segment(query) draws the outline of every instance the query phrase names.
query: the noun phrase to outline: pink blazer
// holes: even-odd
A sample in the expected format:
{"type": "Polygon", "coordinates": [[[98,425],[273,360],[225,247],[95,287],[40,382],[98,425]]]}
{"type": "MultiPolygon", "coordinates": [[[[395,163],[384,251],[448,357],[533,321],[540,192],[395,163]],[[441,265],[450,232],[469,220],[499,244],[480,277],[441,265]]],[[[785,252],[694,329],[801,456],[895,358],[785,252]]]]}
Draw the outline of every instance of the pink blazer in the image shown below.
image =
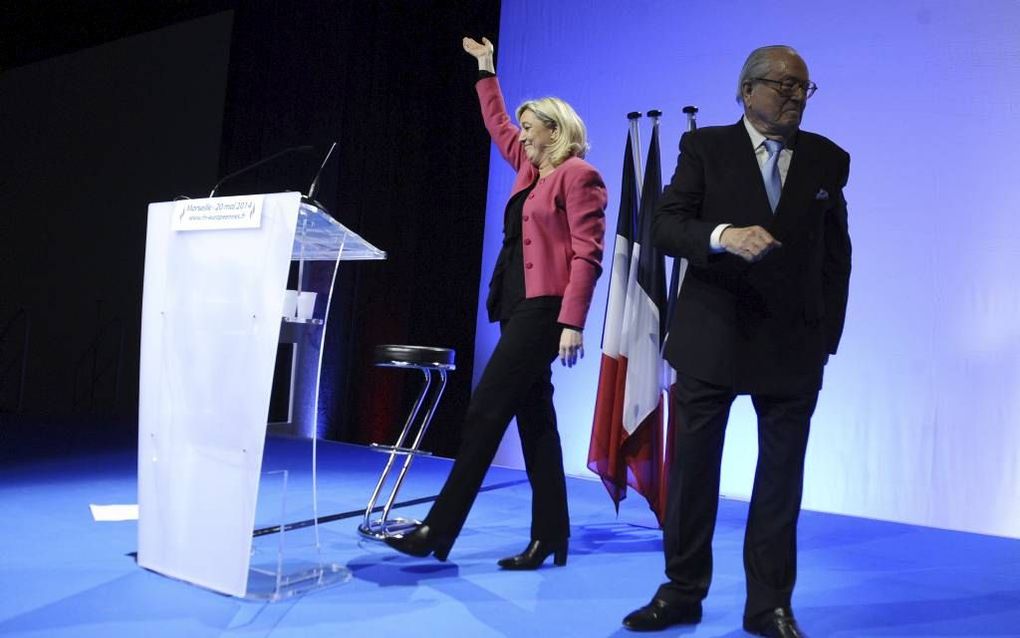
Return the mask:
{"type": "MultiPolygon", "coordinates": [[[[524,204],[522,221],[525,297],[563,296],[558,322],[583,329],[592,298],[596,281],[601,272],[607,198],[604,182],[596,169],[580,158],[570,157],[546,177],[540,179],[524,204]]],[[[538,175],[538,170],[528,159],[518,139],[519,129],[510,119],[497,79],[490,77],[477,81],[476,85],[485,126],[501,154],[517,173],[510,197],[528,187],[538,175]]]]}

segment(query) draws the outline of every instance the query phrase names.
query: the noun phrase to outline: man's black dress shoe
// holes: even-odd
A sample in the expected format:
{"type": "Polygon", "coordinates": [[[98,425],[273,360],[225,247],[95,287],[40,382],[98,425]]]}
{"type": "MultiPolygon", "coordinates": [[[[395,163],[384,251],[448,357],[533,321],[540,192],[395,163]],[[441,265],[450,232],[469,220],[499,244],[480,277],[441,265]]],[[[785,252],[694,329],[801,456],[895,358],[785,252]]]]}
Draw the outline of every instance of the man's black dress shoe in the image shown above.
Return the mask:
{"type": "Polygon", "coordinates": [[[806,638],[804,633],[799,628],[790,609],[778,608],[773,611],[753,619],[744,618],[743,625],[744,630],[751,634],[773,638],[806,638]]]}
{"type": "Polygon", "coordinates": [[[524,551],[520,554],[498,560],[499,567],[506,570],[534,570],[541,566],[549,555],[554,555],[554,565],[559,566],[565,566],[567,559],[567,551],[568,543],[566,539],[557,542],[532,540],[524,551]]]}
{"type": "Polygon", "coordinates": [[[439,535],[426,524],[421,524],[399,536],[385,538],[386,544],[402,553],[417,557],[425,557],[433,553],[440,562],[446,560],[454,539],[439,535]]]}
{"type": "Polygon", "coordinates": [[[623,625],[628,629],[635,631],[659,631],[675,625],[687,625],[700,623],[702,615],[702,609],[700,603],[670,604],[660,598],[653,598],[649,604],[627,615],[623,621],[623,625]]]}

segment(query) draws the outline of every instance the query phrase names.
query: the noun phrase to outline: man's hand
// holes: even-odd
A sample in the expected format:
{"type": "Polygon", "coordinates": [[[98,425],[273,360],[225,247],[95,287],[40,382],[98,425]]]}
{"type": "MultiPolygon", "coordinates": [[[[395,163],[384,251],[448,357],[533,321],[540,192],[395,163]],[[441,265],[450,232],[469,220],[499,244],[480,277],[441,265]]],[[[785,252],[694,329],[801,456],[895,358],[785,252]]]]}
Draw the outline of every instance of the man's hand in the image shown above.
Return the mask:
{"type": "Polygon", "coordinates": [[[749,263],[757,262],[774,249],[783,245],[763,228],[758,225],[740,228],[731,226],[725,229],[720,236],[719,242],[726,251],[742,258],[749,263]]]}
{"type": "Polygon", "coordinates": [[[582,332],[571,328],[564,328],[562,332],[559,347],[559,357],[562,365],[569,367],[573,367],[580,358],[584,356],[582,332]]]}

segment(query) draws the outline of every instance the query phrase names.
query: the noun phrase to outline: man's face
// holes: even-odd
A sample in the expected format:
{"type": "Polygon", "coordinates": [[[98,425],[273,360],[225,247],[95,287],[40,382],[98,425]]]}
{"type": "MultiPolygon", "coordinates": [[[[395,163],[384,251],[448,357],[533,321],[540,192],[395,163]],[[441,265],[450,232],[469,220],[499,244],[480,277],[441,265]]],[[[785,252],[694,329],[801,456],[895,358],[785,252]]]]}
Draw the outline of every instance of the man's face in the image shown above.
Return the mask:
{"type": "Polygon", "coordinates": [[[806,95],[801,87],[796,87],[790,95],[783,95],[779,83],[788,80],[803,84],[810,80],[805,62],[798,56],[782,50],[772,53],[769,70],[761,77],[768,81],[752,80],[742,86],[742,94],[745,110],[745,114],[755,128],[768,137],[789,138],[799,127],[806,102],[806,95]]]}

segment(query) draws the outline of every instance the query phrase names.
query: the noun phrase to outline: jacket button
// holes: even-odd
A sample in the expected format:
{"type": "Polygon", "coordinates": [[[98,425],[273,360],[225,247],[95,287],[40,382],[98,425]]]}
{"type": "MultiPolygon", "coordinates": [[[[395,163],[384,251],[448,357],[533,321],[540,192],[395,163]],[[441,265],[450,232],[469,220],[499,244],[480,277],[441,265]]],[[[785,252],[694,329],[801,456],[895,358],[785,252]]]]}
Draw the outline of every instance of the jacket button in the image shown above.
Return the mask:
{"type": "Polygon", "coordinates": [[[530,262],[529,262],[525,264],[526,269],[531,269],[533,268],[533,264],[530,262]]]}
{"type": "Polygon", "coordinates": [[[529,220],[529,216],[528,215],[524,215],[522,218],[525,222],[529,220]]]}
{"type": "Polygon", "coordinates": [[[532,242],[530,238],[528,238],[524,240],[524,244],[526,245],[530,245],[532,242]]]}

